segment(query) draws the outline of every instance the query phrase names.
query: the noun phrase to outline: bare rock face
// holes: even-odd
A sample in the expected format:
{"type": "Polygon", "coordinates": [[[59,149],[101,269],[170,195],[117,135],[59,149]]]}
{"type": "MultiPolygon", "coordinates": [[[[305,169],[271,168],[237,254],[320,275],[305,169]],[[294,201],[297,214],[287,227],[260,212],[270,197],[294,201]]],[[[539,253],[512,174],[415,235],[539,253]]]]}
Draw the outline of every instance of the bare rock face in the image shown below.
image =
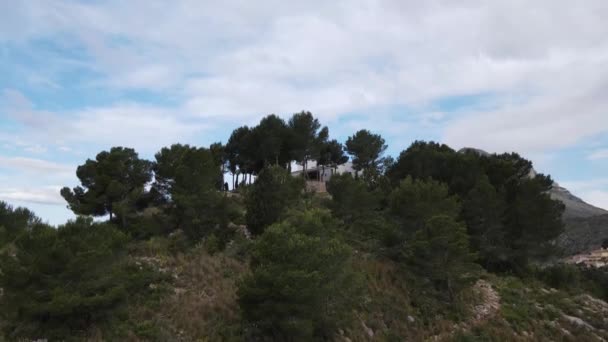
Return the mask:
{"type": "Polygon", "coordinates": [[[561,201],[565,205],[566,209],[564,213],[564,219],[577,218],[585,218],[608,214],[608,211],[591,205],[585,202],[581,199],[575,196],[566,189],[560,186],[556,183],[554,183],[552,188],[550,194],[553,199],[561,201]]]}

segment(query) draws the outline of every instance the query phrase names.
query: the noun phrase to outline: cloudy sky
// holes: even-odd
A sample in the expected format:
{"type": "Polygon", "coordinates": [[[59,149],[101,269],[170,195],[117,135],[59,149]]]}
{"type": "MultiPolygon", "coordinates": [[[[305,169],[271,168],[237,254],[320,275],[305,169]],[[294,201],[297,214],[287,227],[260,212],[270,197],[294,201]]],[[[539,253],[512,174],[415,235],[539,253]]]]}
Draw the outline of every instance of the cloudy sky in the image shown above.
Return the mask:
{"type": "Polygon", "coordinates": [[[390,145],[389,153],[395,156],[415,139],[437,140],[458,148],[471,145],[492,152],[517,151],[534,161],[537,170],[548,174],[588,202],[608,209],[608,5],[606,0],[564,1],[555,0],[455,1],[363,0],[290,2],[286,1],[121,0],[111,1],[44,0],[18,1],[0,0],[0,199],[31,208],[54,225],[71,216],[57,190],[64,185],[76,186],[75,167],[102,150],[117,145],[134,147],[143,156],[149,158],[161,147],[177,142],[205,145],[215,141],[225,141],[232,129],[241,124],[252,124],[270,112],[284,117],[301,110],[310,110],[329,126],[331,135],[341,140],[364,127],[382,134],[390,145]]]}

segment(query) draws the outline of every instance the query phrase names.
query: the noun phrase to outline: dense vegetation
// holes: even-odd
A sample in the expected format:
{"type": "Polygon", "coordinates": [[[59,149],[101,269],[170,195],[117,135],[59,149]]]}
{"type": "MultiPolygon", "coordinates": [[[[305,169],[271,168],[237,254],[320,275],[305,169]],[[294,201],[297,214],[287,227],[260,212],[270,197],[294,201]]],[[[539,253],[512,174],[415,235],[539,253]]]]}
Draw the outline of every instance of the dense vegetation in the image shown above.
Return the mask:
{"type": "Polygon", "coordinates": [[[554,322],[571,310],[564,298],[568,296],[584,302],[583,291],[607,300],[608,277],[603,269],[582,269],[572,266],[539,267],[560,254],[552,242],[562,231],[563,205],[547,195],[553,183],[549,176],[532,173],[532,163],[516,154],[486,155],[473,151],[456,152],[444,144],[416,141],[395,160],[384,155],[387,147],[382,136],[361,129],[346,140],[345,146],[329,138],[329,132],[310,112],[301,112],[285,121],[273,114],[262,119],[257,126],[236,128],[225,145],[216,142],[208,148],[177,144],[160,149],[153,161],[142,159],[132,148],[114,147],[79,166],[76,172],[81,186],[60,190],[70,209],[80,217],[58,227],[50,227],[26,209],[0,203],[0,325],[6,340],[47,338],[53,340],[258,340],[299,341],[348,339],[411,340],[430,338],[472,340],[512,339],[525,331],[550,340],[565,334],[560,326],[542,327],[526,320],[554,322]],[[356,174],[334,175],[327,185],[328,195],[308,192],[304,179],[290,175],[292,161],[306,169],[312,159],[323,168],[334,169],[347,160],[349,154],[356,174]],[[475,307],[488,296],[478,291],[489,281],[503,298],[500,316],[492,323],[470,323],[477,315],[475,307]],[[542,311],[532,304],[543,297],[545,287],[557,288],[552,294],[553,308],[542,311]],[[224,184],[224,174],[232,174],[232,185],[224,184]],[[527,285],[535,297],[524,299],[527,285]]]}

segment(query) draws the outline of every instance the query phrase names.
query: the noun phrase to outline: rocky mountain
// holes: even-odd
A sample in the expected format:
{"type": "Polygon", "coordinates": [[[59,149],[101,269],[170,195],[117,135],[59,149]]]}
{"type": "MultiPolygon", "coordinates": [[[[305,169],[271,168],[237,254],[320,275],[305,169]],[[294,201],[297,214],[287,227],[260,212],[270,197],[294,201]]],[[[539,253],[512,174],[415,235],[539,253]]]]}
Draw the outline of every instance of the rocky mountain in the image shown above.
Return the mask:
{"type": "Polygon", "coordinates": [[[585,202],[581,199],[573,195],[570,191],[565,188],[561,187],[558,183],[554,183],[553,187],[550,192],[551,197],[564,203],[566,207],[564,214],[564,219],[579,218],[587,218],[602,215],[607,215],[608,211],[591,205],[585,202]]]}
{"type": "Polygon", "coordinates": [[[564,203],[566,208],[563,217],[565,224],[565,231],[558,239],[558,243],[567,255],[571,255],[590,251],[599,248],[603,240],[608,238],[608,211],[591,205],[585,202],[572,194],[566,189],[555,183],[550,193],[551,197],[564,203]]]}

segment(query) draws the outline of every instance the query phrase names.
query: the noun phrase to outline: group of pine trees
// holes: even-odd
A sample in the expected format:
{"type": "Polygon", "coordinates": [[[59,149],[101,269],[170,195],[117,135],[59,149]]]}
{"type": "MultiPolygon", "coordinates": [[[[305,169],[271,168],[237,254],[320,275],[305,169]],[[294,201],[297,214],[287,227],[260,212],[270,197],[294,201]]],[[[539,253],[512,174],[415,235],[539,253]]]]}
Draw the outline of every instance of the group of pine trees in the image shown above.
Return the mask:
{"type": "Polygon", "coordinates": [[[184,234],[183,252],[201,240],[217,242],[219,250],[235,237],[235,223],[244,223],[253,237],[253,245],[248,254],[251,271],[242,281],[237,295],[242,312],[244,334],[287,340],[329,339],[343,326],[347,325],[361,301],[366,279],[351,265],[355,252],[396,263],[412,283],[439,302],[450,304],[482,271],[524,273],[533,262],[554,254],[553,240],[561,233],[563,205],[547,195],[553,181],[547,176],[532,173],[532,163],[516,154],[482,155],[473,151],[457,152],[445,145],[416,141],[395,160],[383,155],[387,147],[383,138],[364,129],[349,137],[344,145],[329,139],[329,130],[308,112],[294,114],[287,122],[274,115],[263,118],[257,126],[235,128],[226,144],[216,143],[207,148],[176,144],[159,150],[154,161],[142,160],[132,148],[114,147],[79,166],[76,172],[81,186],[60,190],[70,209],[80,216],[107,216],[109,221],[101,223],[82,217],[56,228],[44,224],[26,209],[0,206],[0,248],[2,259],[0,276],[2,327],[9,338],[60,337],[118,316],[126,299],[142,292],[156,276],[147,270],[135,269],[124,257],[129,241],[184,234]],[[304,180],[290,175],[292,160],[305,167],[311,159],[332,168],[347,161],[346,152],[351,156],[356,175],[334,175],[326,186],[332,198],[321,198],[305,191],[304,180]],[[225,171],[234,175],[233,186],[254,174],[256,181],[239,189],[239,196],[228,196],[222,191],[225,171]]]}

